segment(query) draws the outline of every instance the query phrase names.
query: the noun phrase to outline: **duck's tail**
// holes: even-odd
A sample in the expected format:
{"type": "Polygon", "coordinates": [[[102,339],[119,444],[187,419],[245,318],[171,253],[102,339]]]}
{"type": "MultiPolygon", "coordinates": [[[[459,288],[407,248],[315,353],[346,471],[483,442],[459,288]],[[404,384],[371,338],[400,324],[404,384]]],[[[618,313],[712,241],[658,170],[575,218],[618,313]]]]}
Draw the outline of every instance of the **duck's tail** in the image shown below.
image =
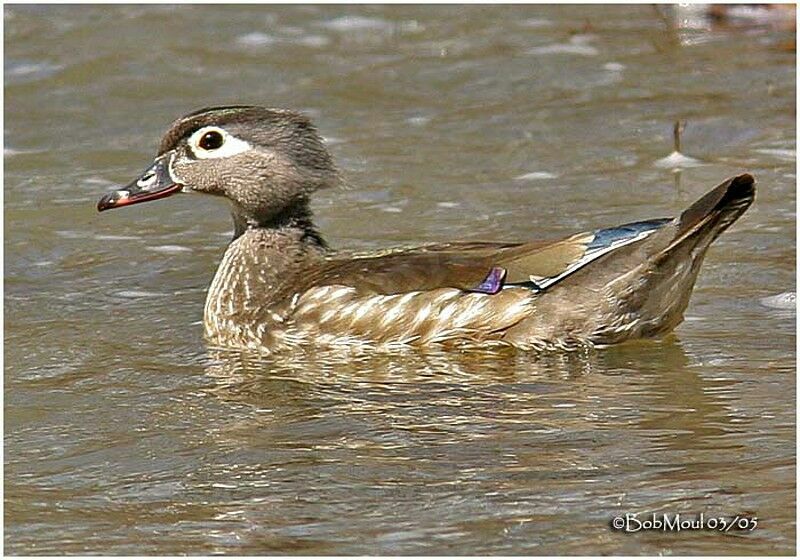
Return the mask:
{"type": "Polygon", "coordinates": [[[669,258],[674,251],[688,244],[695,250],[699,249],[703,251],[724,231],[740,217],[754,201],[756,191],[754,177],[749,174],[743,174],[727,180],[703,196],[682,213],[678,221],[676,234],[671,243],[656,255],[656,262],[669,258]]]}
{"type": "Polygon", "coordinates": [[[610,292],[618,295],[610,300],[612,307],[627,310],[626,321],[633,316],[634,320],[622,327],[612,321],[596,330],[592,337],[598,343],[614,342],[634,336],[647,337],[663,335],[681,322],[706,252],[713,241],[745,212],[755,198],[755,180],[750,174],[745,174],[729,179],[698,200],[674,220],[672,228],[668,226],[662,230],[666,238],[652,237],[651,255],[639,266],[613,281],[618,285],[610,292]]]}
{"type": "Polygon", "coordinates": [[[755,199],[755,179],[747,173],[729,179],[706,194],[687,209],[675,220],[674,235],[664,248],[656,251],[644,265],[649,277],[639,294],[640,336],[657,336],[669,331],[682,321],[683,313],[687,306],[699,271],[707,251],[712,242],[744,213],[755,199]]]}

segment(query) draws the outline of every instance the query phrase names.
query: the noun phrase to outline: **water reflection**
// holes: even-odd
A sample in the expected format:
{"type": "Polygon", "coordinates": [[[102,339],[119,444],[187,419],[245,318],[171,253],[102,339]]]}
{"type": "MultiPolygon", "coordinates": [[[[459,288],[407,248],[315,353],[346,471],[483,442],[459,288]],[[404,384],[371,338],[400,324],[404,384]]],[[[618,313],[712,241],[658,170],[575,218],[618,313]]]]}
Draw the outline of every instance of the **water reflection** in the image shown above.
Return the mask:
{"type": "MultiPolygon", "coordinates": [[[[216,382],[207,392],[227,402],[242,404],[253,410],[291,410],[305,403],[314,403],[299,416],[310,419],[335,413],[348,417],[390,419],[392,428],[413,432],[423,429],[450,433],[453,437],[478,438],[499,426],[519,424],[532,433],[571,430],[636,429],[646,434],[656,445],[681,449],[720,446],[714,438],[732,430],[725,401],[726,393],[735,392],[737,381],[704,378],[692,367],[679,342],[672,338],[665,341],[636,343],[612,349],[569,354],[532,355],[509,349],[460,352],[409,350],[405,352],[380,354],[324,349],[310,349],[267,356],[219,350],[210,352],[205,374],[216,382]]],[[[249,419],[259,423],[260,414],[249,419]]]]}
{"type": "MultiPolygon", "coordinates": [[[[189,417],[205,428],[186,432],[184,448],[210,450],[178,489],[167,485],[174,498],[213,496],[213,516],[218,528],[204,539],[215,550],[290,550],[323,553],[334,550],[366,551],[355,543],[367,533],[381,552],[419,551],[464,535],[510,529],[531,547],[553,519],[591,496],[589,519],[601,520],[619,509],[642,507],[670,488],[672,508],[708,491],[708,468],[724,469],[719,458],[742,448],[724,439],[745,429],[725,399],[734,382],[701,376],[676,339],[582,354],[533,356],[515,351],[450,353],[424,352],[378,355],[321,351],[263,356],[227,351],[210,351],[204,371],[210,384],[173,402],[161,412],[168,417],[189,417]],[[352,515],[354,507],[360,508],[350,527],[331,540],[331,514],[352,515]],[[420,514],[431,520],[431,530],[420,529],[415,520],[420,514]],[[361,496],[357,506],[348,499],[353,491],[361,496]],[[689,449],[694,456],[692,465],[684,460],[689,449]]],[[[208,505],[198,512],[189,517],[209,515],[208,505]]],[[[160,420],[173,426],[175,418],[160,420]]]]}

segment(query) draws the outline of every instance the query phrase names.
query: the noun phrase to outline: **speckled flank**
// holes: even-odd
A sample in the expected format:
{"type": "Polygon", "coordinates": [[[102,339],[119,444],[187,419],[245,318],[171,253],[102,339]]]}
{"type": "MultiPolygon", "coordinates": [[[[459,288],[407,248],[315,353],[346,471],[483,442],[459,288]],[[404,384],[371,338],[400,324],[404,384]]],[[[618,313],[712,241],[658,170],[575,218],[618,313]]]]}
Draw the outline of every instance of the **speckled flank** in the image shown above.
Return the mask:
{"type": "Polygon", "coordinates": [[[292,317],[298,331],[310,337],[332,334],[352,338],[376,341],[409,344],[426,344],[439,343],[458,338],[471,340],[477,342],[489,339],[500,340],[502,331],[522,320],[531,309],[532,293],[523,289],[510,290],[496,296],[463,292],[456,289],[444,288],[423,292],[418,291],[389,295],[360,295],[353,287],[339,286],[326,286],[309,290],[300,297],[292,317]]]}

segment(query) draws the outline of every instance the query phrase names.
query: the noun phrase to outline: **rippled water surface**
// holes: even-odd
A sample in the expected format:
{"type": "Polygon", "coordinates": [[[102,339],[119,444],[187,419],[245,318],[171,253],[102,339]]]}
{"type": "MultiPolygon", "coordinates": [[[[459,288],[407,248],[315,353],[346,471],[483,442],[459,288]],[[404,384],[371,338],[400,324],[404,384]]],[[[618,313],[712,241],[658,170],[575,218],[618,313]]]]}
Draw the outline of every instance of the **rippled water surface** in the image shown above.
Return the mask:
{"type": "Polygon", "coordinates": [[[792,553],[795,545],[795,60],[792,31],[782,22],[703,19],[699,14],[644,7],[531,7],[5,6],[5,551],[12,554],[141,553],[469,554],[474,553],[792,553]],[[309,348],[298,354],[265,357],[209,351],[203,344],[200,322],[205,291],[231,233],[225,204],[188,195],[98,216],[94,205],[100,195],[144,170],[170,120],[205,105],[234,102],[285,106],[305,111],[315,119],[351,184],[347,190],[320,193],[314,204],[320,227],[335,247],[368,249],[435,240],[551,238],[627,221],[675,214],[728,176],[748,170],[759,180],[758,202],[710,250],[685,319],[673,337],[582,354],[537,356],[514,352],[344,354],[309,348]],[[757,516],[759,527],[751,533],[616,533],[608,528],[611,517],[629,512],[757,516]],[[658,162],[671,153],[674,120],[687,120],[681,150],[695,161],[678,174],[658,162]]]}

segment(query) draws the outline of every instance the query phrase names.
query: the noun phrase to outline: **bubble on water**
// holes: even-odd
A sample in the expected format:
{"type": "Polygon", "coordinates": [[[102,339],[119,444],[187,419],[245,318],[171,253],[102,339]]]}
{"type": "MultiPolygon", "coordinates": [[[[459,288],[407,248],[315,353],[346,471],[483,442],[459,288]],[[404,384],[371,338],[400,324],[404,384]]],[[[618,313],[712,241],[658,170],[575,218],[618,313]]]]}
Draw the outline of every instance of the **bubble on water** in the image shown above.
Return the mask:
{"type": "Polygon", "coordinates": [[[98,234],[93,237],[97,240],[120,241],[138,240],[141,237],[137,236],[125,235],[103,234],[98,234]]]}
{"type": "Polygon", "coordinates": [[[557,178],[557,175],[548,172],[542,171],[538,171],[536,172],[532,172],[517,176],[513,179],[522,181],[539,180],[553,179],[557,178]]]}
{"type": "Polygon", "coordinates": [[[431,121],[430,117],[422,116],[415,116],[407,119],[406,118],[406,122],[415,126],[423,126],[431,121]]]}
{"type": "Polygon", "coordinates": [[[162,297],[166,295],[165,293],[140,290],[120,290],[122,291],[113,292],[112,295],[118,297],[128,299],[148,298],[155,297],[162,297]]]}
{"type": "Polygon", "coordinates": [[[764,297],[759,300],[762,305],[775,309],[786,310],[796,310],[796,292],[790,291],[789,292],[785,292],[771,296],[764,297]]]}
{"type": "Polygon", "coordinates": [[[324,21],[321,25],[330,29],[341,32],[354,31],[377,30],[386,30],[391,29],[392,23],[382,19],[359,16],[342,16],[332,20],[324,21]]]}
{"type": "Polygon", "coordinates": [[[4,147],[4,157],[11,157],[19,155],[37,153],[42,152],[39,150],[29,150],[17,149],[9,147],[4,147]]]}
{"type": "Polygon", "coordinates": [[[254,32],[246,34],[237,37],[236,42],[241,45],[249,47],[259,47],[268,46],[279,42],[279,39],[270,35],[260,32],[254,32]]]}
{"type": "Polygon", "coordinates": [[[82,239],[86,237],[86,232],[81,231],[65,230],[56,230],[54,233],[58,236],[63,238],[70,239],[82,239]]]}
{"type": "Polygon", "coordinates": [[[794,162],[796,159],[796,151],[792,149],[755,149],[754,151],[761,154],[770,155],[784,161],[789,161],[794,162]]]}
{"type": "Polygon", "coordinates": [[[8,63],[5,69],[5,73],[6,79],[12,82],[17,82],[33,80],[45,78],[50,76],[62,69],[62,65],[51,64],[46,62],[26,62],[19,61],[8,63]]]}
{"type": "Polygon", "coordinates": [[[186,252],[191,252],[192,249],[183,246],[175,245],[171,245],[163,245],[157,246],[147,247],[147,250],[160,253],[167,254],[174,254],[186,252]]]}
{"type": "Polygon", "coordinates": [[[550,20],[542,18],[531,18],[523,20],[519,23],[525,27],[534,28],[540,28],[552,26],[553,22],[550,20]]]}
{"type": "Polygon", "coordinates": [[[568,43],[559,43],[547,45],[539,47],[534,47],[526,51],[527,54],[541,55],[546,54],[571,54],[583,56],[595,56],[599,55],[599,50],[595,47],[589,44],[594,38],[592,35],[576,35],[571,37],[568,43]]]}
{"type": "Polygon", "coordinates": [[[668,169],[678,169],[701,166],[705,164],[699,160],[684,155],[676,151],[664,158],[658,160],[653,164],[657,167],[668,169]]]}

